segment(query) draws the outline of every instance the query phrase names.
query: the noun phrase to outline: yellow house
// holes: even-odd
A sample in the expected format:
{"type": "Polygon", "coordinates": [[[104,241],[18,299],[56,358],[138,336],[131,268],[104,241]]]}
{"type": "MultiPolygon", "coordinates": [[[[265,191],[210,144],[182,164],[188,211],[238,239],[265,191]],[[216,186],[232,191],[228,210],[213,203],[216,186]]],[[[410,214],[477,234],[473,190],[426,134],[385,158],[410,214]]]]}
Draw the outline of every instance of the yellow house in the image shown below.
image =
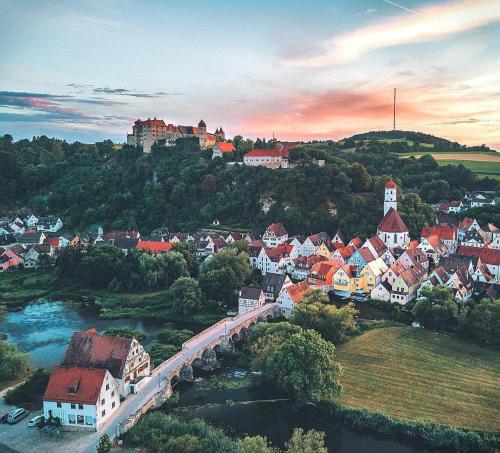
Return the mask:
{"type": "Polygon", "coordinates": [[[378,258],[368,263],[367,263],[360,273],[359,277],[357,280],[357,289],[366,292],[371,292],[381,281],[382,276],[388,269],[388,265],[380,258],[378,258]]]}
{"type": "Polygon", "coordinates": [[[356,290],[356,282],[355,271],[352,265],[345,265],[340,268],[336,272],[333,277],[333,287],[334,293],[341,296],[348,297],[356,290]]]}
{"type": "Polygon", "coordinates": [[[324,243],[323,243],[316,247],[315,251],[315,255],[323,256],[328,259],[330,259],[331,252],[328,248],[324,243]]]}

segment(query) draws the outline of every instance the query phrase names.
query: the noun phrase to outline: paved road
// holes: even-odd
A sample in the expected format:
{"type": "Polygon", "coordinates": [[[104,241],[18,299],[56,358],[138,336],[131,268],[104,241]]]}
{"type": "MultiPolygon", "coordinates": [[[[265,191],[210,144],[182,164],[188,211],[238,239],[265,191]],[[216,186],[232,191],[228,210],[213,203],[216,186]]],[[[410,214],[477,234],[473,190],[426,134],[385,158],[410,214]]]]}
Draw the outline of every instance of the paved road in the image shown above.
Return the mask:
{"type": "Polygon", "coordinates": [[[0,449],[1,451],[1,442],[22,453],[95,453],[95,449],[99,436],[105,432],[111,437],[115,437],[120,424],[137,411],[158,392],[166,388],[169,383],[167,376],[178,367],[182,365],[189,359],[205,349],[212,343],[243,323],[254,317],[262,314],[275,307],[278,304],[268,304],[233,318],[228,318],[210,327],[185,343],[183,350],[164,362],[154,370],[153,374],[143,386],[139,393],[128,397],[114,413],[112,418],[103,424],[98,432],[66,432],[59,438],[40,437],[36,429],[26,428],[26,424],[22,422],[17,425],[0,425],[0,449]]]}

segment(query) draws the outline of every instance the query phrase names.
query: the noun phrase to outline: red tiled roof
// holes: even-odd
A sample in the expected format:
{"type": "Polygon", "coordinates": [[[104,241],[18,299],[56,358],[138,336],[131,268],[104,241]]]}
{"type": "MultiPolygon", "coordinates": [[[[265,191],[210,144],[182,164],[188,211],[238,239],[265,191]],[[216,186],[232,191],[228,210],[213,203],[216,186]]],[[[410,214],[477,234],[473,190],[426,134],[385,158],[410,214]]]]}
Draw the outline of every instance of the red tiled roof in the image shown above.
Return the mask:
{"type": "Polygon", "coordinates": [[[288,233],[284,227],[282,223],[274,223],[268,226],[266,231],[271,231],[275,236],[280,237],[287,235],[288,233]]]}
{"type": "Polygon", "coordinates": [[[116,378],[121,379],[126,360],[132,343],[132,338],[124,338],[109,336],[100,336],[94,328],[87,331],[74,333],[62,360],[61,366],[91,368],[101,368],[106,369],[116,378]]]}
{"type": "Polygon", "coordinates": [[[495,265],[500,265],[500,250],[493,249],[480,247],[459,246],[457,251],[457,255],[465,256],[470,257],[479,257],[482,263],[486,264],[495,265]]]}
{"type": "Polygon", "coordinates": [[[403,233],[409,231],[401,218],[399,214],[395,209],[391,207],[378,226],[378,230],[382,232],[391,233],[403,233]]]}
{"type": "Polygon", "coordinates": [[[43,399],[47,401],[62,402],[69,402],[85,404],[95,404],[98,400],[107,369],[93,369],[74,367],[70,368],[58,366],[54,366],[43,399]]]}
{"type": "Polygon", "coordinates": [[[447,249],[446,248],[444,244],[442,243],[440,238],[436,235],[432,235],[426,238],[427,242],[431,245],[434,250],[439,253],[445,253],[447,249]]]}
{"type": "Polygon", "coordinates": [[[442,225],[424,227],[421,233],[421,237],[427,237],[432,235],[436,235],[443,240],[455,240],[457,233],[456,227],[445,224],[440,224],[442,225]]]}
{"type": "Polygon", "coordinates": [[[392,179],[392,178],[388,180],[385,185],[385,188],[392,189],[398,188],[397,187],[397,186],[392,179]]]}
{"type": "Polygon", "coordinates": [[[281,150],[273,149],[253,149],[244,155],[244,157],[281,157],[288,158],[289,154],[288,149],[281,150]]]}
{"type": "Polygon", "coordinates": [[[360,254],[366,263],[373,261],[375,258],[370,250],[366,247],[361,247],[363,248],[358,249],[359,254],[360,254]]]}
{"type": "Polygon", "coordinates": [[[474,223],[474,219],[466,217],[459,223],[459,229],[462,230],[469,230],[473,223],[474,223]]]}
{"type": "Polygon", "coordinates": [[[286,289],[293,302],[296,303],[301,300],[307,291],[311,289],[311,288],[305,280],[290,286],[286,289]]]}
{"type": "Polygon", "coordinates": [[[341,261],[337,259],[332,259],[334,260],[329,260],[316,263],[311,269],[311,273],[319,275],[325,276],[333,269],[334,274],[339,268],[343,266],[342,262],[341,261]]]}
{"type": "Polygon", "coordinates": [[[54,247],[58,247],[59,245],[59,238],[57,237],[51,237],[53,238],[49,238],[45,243],[54,247]]]}
{"type": "Polygon", "coordinates": [[[358,250],[363,244],[363,243],[362,239],[358,236],[352,239],[351,239],[350,243],[352,243],[358,250]]]}
{"type": "Polygon", "coordinates": [[[172,242],[167,242],[145,241],[139,241],[137,244],[136,249],[148,251],[154,253],[168,252],[176,244],[172,242]]]}
{"type": "Polygon", "coordinates": [[[219,142],[214,146],[216,147],[222,152],[234,152],[235,148],[233,144],[234,143],[226,142],[219,142]]]}
{"type": "Polygon", "coordinates": [[[150,120],[152,119],[145,120],[143,121],[139,119],[136,121],[135,122],[136,125],[145,126],[153,126],[166,127],[165,121],[154,118],[156,119],[150,120]]]}
{"type": "Polygon", "coordinates": [[[386,252],[387,248],[382,240],[377,236],[374,236],[369,239],[368,240],[373,248],[374,248],[375,252],[380,256],[386,252]]]}
{"type": "Polygon", "coordinates": [[[348,259],[356,250],[356,248],[355,247],[351,245],[352,246],[346,246],[338,249],[337,252],[343,257],[341,258],[348,259]]]}

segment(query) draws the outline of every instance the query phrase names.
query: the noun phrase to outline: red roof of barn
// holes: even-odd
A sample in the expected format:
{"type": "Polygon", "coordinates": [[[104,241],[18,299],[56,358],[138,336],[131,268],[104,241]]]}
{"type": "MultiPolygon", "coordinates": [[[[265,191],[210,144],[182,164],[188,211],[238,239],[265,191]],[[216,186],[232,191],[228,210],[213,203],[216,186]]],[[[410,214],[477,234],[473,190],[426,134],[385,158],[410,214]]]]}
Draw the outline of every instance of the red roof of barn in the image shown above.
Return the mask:
{"type": "Polygon", "coordinates": [[[172,242],[143,241],[138,241],[136,248],[140,250],[145,250],[153,253],[168,252],[176,244],[172,242]]]}
{"type": "Polygon", "coordinates": [[[391,233],[403,233],[409,231],[399,214],[395,209],[391,207],[387,213],[381,221],[378,226],[378,230],[382,232],[391,233]]]}
{"type": "Polygon", "coordinates": [[[281,157],[288,158],[289,153],[287,148],[283,150],[271,149],[253,149],[244,155],[244,157],[281,157]]]}
{"type": "Polygon", "coordinates": [[[71,402],[85,404],[95,404],[98,400],[107,369],[93,369],[73,367],[69,368],[59,366],[55,366],[52,371],[43,399],[47,401],[64,402],[71,402]]]}

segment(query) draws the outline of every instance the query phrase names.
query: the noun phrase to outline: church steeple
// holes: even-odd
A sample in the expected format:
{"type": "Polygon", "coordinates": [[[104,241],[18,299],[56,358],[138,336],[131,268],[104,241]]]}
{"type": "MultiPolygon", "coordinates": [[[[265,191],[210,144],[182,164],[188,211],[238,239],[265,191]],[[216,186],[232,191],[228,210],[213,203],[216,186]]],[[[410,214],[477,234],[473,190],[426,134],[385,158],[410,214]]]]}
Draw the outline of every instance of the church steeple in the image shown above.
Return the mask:
{"type": "Polygon", "coordinates": [[[384,217],[392,206],[397,212],[397,186],[391,178],[387,181],[385,185],[384,208],[384,217]]]}

